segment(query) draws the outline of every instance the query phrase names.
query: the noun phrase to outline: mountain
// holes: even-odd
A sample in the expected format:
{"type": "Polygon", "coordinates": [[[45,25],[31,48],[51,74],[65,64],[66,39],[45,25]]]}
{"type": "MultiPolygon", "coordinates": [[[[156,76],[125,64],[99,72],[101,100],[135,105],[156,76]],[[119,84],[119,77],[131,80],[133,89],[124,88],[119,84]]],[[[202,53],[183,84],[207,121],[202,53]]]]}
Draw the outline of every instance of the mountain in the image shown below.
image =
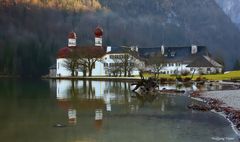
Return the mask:
{"type": "Polygon", "coordinates": [[[224,62],[227,70],[233,68],[235,61],[239,58],[238,54],[240,49],[238,47],[240,39],[239,31],[229,18],[217,4],[215,1],[203,0],[131,0],[93,0],[97,5],[86,3],[89,0],[75,0],[75,2],[79,2],[79,6],[67,3],[64,0],[44,0],[37,1],[37,0],[26,1],[21,0],[11,1],[1,0],[0,9],[0,73],[5,74],[18,74],[28,76],[36,76],[46,74],[50,65],[55,63],[56,54],[57,50],[67,45],[67,34],[71,31],[75,31],[78,37],[77,41],[79,45],[93,44],[94,40],[93,30],[98,25],[102,26],[104,30],[104,45],[121,46],[137,45],[140,47],[155,47],[163,44],[167,46],[181,46],[194,44],[207,46],[211,54],[224,62]],[[58,1],[58,6],[50,5],[52,1],[58,1]]]}
{"type": "Polygon", "coordinates": [[[233,23],[235,23],[240,29],[240,14],[239,16],[240,10],[240,0],[215,0],[217,3],[223,10],[231,19],[233,23]]]}
{"type": "Polygon", "coordinates": [[[90,10],[101,9],[101,4],[97,1],[99,0],[0,0],[1,4],[6,6],[13,5],[23,4],[28,5],[33,5],[38,6],[44,8],[52,8],[64,10],[76,11],[83,10],[90,10]]]}

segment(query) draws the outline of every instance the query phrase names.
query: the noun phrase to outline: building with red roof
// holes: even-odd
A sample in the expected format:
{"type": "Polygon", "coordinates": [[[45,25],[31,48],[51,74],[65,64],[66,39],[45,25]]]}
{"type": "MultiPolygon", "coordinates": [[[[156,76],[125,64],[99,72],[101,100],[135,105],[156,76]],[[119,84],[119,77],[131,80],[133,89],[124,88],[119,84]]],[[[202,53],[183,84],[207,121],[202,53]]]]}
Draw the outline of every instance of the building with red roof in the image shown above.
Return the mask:
{"type": "MultiPolygon", "coordinates": [[[[78,46],[77,43],[77,34],[73,31],[69,33],[67,37],[68,39],[68,46],[62,48],[58,50],[57,54],[56,65],[56,76],[59,77],[64,77],[71,76],[72,72],[67,69],[66,66],[66,62],[73,54],[77,54],[83,56],[80,58],[93,59],[98,59],[95,63],[92,72],[92,76],[107,76],[111,75],[111,68],[115,68],[116,67],[112,67],[116,65],[116,59],[109,58],[111,54],[111,58],[113,54],[120,55],[120,53],[123,57],[126,53],[129,54],[129,52],[115,53],[114,53],[110,50],[113,49],[109,46],[106,47],[102,45],[103,43],[103,29],[99,26],[97,26],[94,31],[94,35],[95,43],[94,45],[86,46],[78,46]]],[[[80,69],[76,69],[75,73],[79,76],[83,76],[83,71],[81,67],[78,68],[80,69]]],[[[137,63],[140,61],[138,59],[133,57],[129,62],[131,62],[131,64],[137,63]]],[[[138,68],[134,68],[131,72],[132,75],[138,75],[139,71],[138,72],[138,68]]],[[[121,59],[120,59],[119,59],[118,63],[121,59]]]]}

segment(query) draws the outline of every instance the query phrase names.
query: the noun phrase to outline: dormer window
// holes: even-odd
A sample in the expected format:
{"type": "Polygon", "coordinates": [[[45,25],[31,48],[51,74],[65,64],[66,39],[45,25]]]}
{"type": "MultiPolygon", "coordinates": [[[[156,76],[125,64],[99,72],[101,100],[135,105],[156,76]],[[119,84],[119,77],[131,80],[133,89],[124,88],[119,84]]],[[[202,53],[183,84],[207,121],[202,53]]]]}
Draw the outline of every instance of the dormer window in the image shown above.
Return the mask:
{"type": "Polygon", "coordinates": [[[191,48],[191,54],[196,54],[198,51],[198,47],[196,45],[192,45],[191,48]]]}
{"type": "Polygon", "coordinates": [[[170,54],[171,57],[174,57],[176,53],[177,52],[172,51],[170,54]]]}

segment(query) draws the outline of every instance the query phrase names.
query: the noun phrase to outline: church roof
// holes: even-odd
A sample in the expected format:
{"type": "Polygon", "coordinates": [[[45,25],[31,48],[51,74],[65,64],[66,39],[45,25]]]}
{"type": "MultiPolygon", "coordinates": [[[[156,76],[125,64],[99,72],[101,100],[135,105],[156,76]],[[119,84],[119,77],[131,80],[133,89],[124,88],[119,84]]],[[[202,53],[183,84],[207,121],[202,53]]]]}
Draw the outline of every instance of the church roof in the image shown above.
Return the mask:
{"type": "MultiPolygon", "coordinates": [[[[207,53],[207,48],[204,46],[197,46],[197,52],[196,54],[192,54],[191,51],[192,46],[170,46],[168,47],[164,47],[164,53],[163,58],[164,62],[170,62],[168,63],[174,62],[172,63],[176,62],[189,63],[193,60],[200,56],[208,54],[207,53]]],[[[161,47],[155,47],[151,48],[139,48],[139,52],[140,56],[144,58],[148,58],[156,55],[157,54],[161,54],[161,47]]]]}
{"type": "Polygon", "coordinates": [[[71,32],[68,34],[68,38],[72,39],[76,39],[77,37],[77,36],[75,32],[71,32]]]}
{"type": "Polygon", "coordinates": [[[129,47],[118,47],[114,46],[116,47],[111,47],[111,51],[106,54],[123,54],[127,53],[136,58],[136,59],[143,60],[145,60],[141,57],[140,57],[138,52],[134,50],[133,50],[129,47]]]}
{"type": "Polygon", "coordinates": [[[75,51],[76,52],[82,53],[80,55],[88,57],[90,56],[94,58],[99,58],[106,54],[106,47],[102,47],[90,46],[77,46],[73,47],[66,47],[59,49],[59,50],[57,54],[57,58],[68,58],[70,54],[74,49],[75,51]]]}
{"type": "Polygon", "coordinates": [[[103,29],[99,26],[97,26],[94,33],[96,37],[100,37],[103,36],[103,29]]]}
{"type": "Polygon", "coordinates": [[[129,48],[121,47],[113,46],[115,47],[111,47],[111,51],[106,54],[118,54],[125,53],[129,51],[129,48]]]}
{"type": "Polygon", "coordinates": [[[201,56],[197,58],[186,67],[215,67],[222,68],[223,66],[208,56],[201,56]]]}
{"type": "Polygon", "coordinates": [[[69,55],[71,51],[71,48],[69,47],[65,47],[60,49],[59,49],[57,54],[57,58],[67,58],[69,55]]]}

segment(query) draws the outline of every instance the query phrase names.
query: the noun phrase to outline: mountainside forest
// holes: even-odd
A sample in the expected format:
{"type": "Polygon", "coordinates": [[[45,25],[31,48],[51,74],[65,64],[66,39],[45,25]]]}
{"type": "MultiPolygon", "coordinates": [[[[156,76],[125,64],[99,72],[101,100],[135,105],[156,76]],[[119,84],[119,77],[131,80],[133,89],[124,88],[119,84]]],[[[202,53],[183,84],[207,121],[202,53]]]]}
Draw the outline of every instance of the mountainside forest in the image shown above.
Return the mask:
{"type": "Polygon", "coordinates": [[[207,46],[211,54],[215,57],[224,62],[226,69],[232,69],[235,63],[239,58],[238,54],[240,50],[239,47],[240,38],[239,29],[223,11],[221,7],[214,1],[204,0],[104,0],[4,0],[0,0],[0,74],[28,76],[40,76],[48,73],[48,67],[55,63],[57,50],[67,45],[67,36],[70,31],[75,31],[78,37],[77,42],[80,45],[86,45],[93,44],[94,40],[94,36],[93,32],[97,24],[104,28],[104,44],[114,46],[123,46],[137,45],[140,47],[155,47],[163,44],[166,46],[181,46],[194,44],[207,46]]]}

